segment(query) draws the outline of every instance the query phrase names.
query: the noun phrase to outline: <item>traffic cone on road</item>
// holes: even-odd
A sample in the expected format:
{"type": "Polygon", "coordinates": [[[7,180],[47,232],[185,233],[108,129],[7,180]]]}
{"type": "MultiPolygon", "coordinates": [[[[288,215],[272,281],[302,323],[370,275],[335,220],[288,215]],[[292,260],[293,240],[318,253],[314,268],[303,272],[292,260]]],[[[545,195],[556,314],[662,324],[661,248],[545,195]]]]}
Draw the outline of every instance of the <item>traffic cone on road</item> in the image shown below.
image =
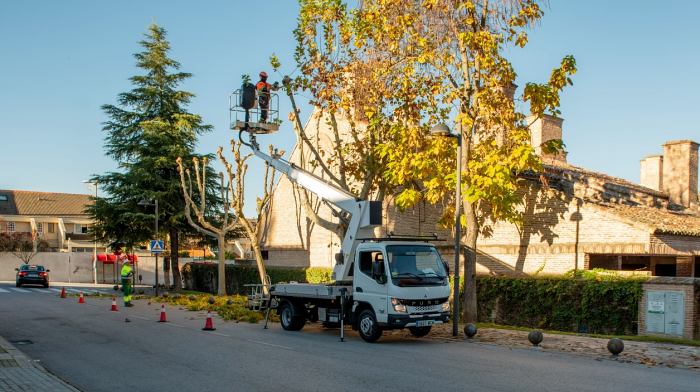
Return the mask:
{"type": "Polygon", "coordinates": [[[66,298],[66,292],[65,287],[62,287],[61,293],[60,294],[60,298],[66,298]]]}
{"type": "Polygon", "coordinates": [[[165,305],[163,304],[162,303],[161,308],[160,317],[159,322],[167,322],[166,314],[165,309],[165,305]]]}
{"type": "Polygon", "coordinates": [[[82,291],[80,291],[78,303],[80,304],[84,304],[85,302],[84,296],[82,291]]]}
{"type": "Polygon", "coordinates": [[[213,320],[211,315],[211,311],[207,311],[207,316],[204,328],[202,328],[202,330],[207,331],[212,331],[216,329],[216,328],[213,327],[213,320]]]}
{"type": "Polygon", "coordinates": [[[112,298],[111,311],[118,311],[117,305],[116,302],[116,297],[113,296],[112,298]]]}

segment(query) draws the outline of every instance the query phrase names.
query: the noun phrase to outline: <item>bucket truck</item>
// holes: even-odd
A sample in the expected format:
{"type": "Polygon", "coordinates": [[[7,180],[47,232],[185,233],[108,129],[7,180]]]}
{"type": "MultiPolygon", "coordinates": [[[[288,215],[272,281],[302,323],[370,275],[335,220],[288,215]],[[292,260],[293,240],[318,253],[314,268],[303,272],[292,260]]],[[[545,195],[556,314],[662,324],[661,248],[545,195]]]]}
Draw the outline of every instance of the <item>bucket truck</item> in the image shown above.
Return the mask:
{"type": "Polygon", "coordinates": [[[380,338],[384,330],[408,328],[413,335],[419,337],[427,335],[434,325],[448,322],[450,315],[449,297],[450,293],[447,266],[430,240],[436,238],[390,236],[383,238],[374,238],[373,229],[382,223],[382,202],[362,200],[345,190],[299,167],[275,154],[271,156],[261,151],[256,140],[256,134],[266,134],[276,130],[267,125],[263,127],[251,126],[250,122],[234,121],[232,127],[238,130],[240,139],[250,147],[255,155],[284,175],[293,183],[317,195],[321,200],[334,206],[351,217],[339,253],[335,255],[334,282],[325,284],[290,283],[278,283],[271,285],[267,319],[271,308],[275,308],[279,315],[282,328],[288,331],[300,331],[308,322],[321,322],[326,326],[339,327],[342,341],[344,325],[350,324],[366,342],[374,342],[380,338]],[[249,133],[248,142],[243,140],[243,133],[249,133]]]}

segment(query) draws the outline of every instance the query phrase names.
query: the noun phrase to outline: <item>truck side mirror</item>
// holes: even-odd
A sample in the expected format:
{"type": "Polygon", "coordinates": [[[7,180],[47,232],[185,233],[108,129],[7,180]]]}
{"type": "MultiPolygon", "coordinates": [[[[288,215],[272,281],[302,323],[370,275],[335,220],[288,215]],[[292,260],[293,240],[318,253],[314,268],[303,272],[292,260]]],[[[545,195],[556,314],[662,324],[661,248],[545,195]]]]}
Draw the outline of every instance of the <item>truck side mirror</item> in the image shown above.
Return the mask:
{"type": "Polygon", "coordinates": [[[336,264],[344,264],[344,257],[342,253],[338,252],[339,253],[335,253],[335,256],[334,254],[336,264]]]}
{"type": "Polygon", "coordinates": [[[379,283],[381,284],[385,284],[387,280],[383,261],[374,261],[372,267],[372,275],[375,280],[379,283]]]}

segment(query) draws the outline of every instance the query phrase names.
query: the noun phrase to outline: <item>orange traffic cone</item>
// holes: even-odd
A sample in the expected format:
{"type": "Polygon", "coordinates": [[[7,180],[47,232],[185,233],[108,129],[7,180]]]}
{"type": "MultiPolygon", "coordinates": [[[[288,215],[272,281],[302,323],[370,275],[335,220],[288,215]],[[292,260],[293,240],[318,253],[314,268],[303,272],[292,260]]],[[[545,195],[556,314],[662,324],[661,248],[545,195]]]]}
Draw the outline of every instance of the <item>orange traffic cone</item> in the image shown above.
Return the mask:
{"type": "Polygon", "coordinates": [[[113,296],[112,298],[111,311],[118,311],[117,305],[116,302],[116,297],[113,296]]]}
{"type": "Polygon", "coordinates": [[[80,291],[78,303],[80,304],[84,304],[85,302],[84,296],[82,291],[80,291]]]}
{"type": "Polygon", "coordinates": [[[65,287],[62,287],[61,293],[60,294],[60,298],[66,298],[66,292],[65,287]]]}
{"type": "Polygon", "coordinates": [[[212,331],[216,329],[216,328],[213,327],[213,322],[211,314],[211,311],[207,311],[207,316],[204,328],[202,328],[202,330],[207,331],[212,331]]]}
{"type": "Polygon", "coordinates": [[[160,317],[159,322],[167,322],[166,314],[165,309],[165,305],[163,304],[162,303],[161,308],[160,317]]]}

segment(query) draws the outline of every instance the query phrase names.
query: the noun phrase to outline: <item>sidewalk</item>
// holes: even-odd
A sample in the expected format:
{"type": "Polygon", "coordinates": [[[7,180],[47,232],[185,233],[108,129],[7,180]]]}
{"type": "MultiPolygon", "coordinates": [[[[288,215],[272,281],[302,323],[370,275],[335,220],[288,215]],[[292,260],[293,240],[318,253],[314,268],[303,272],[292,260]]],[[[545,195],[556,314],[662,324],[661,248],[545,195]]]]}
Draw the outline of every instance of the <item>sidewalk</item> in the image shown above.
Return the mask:
{"type": "Polygon", "coordinates": [[[79,390],[69,385],[56,377],[35,362],[30,359],[8,342],[4,338],[0,336],[0,391],[4,392],[27,391],[32,391],[43,392],[47,391],[58,392],[79,392],[79,390]]]}
{"type": "MultiPolygon", "coordinates": [[[[624,340],[625,349],[617,358],[612,358],[607,349],[608,339],[597,338],[580,335],[565,335],[544,333],[544,339],[537,350],[545,352],[562,352],[590,357],[599,360],[615,360],[619,362],[636,363],[650,367],[657,366],[686,369],[700,372],[700,347],[663,343],[624,340]]],[[[433,327],[429,337],[436,339],[454,341],[465,341],[480,344],[487,344],[505,346],[515,348],[534,349],[527,339],[528,331],[520,331],[491,328],[480,328],[477,335],[471,339],[467,339],[462,332],[463,325],[460,325],[460,334],[458,338],[451,337],[451,324],[444,324],[433,327]]],[[[397,334],[409,340],[412,335],[406,330],[397,330],[390,333],[397,334]]]]}

